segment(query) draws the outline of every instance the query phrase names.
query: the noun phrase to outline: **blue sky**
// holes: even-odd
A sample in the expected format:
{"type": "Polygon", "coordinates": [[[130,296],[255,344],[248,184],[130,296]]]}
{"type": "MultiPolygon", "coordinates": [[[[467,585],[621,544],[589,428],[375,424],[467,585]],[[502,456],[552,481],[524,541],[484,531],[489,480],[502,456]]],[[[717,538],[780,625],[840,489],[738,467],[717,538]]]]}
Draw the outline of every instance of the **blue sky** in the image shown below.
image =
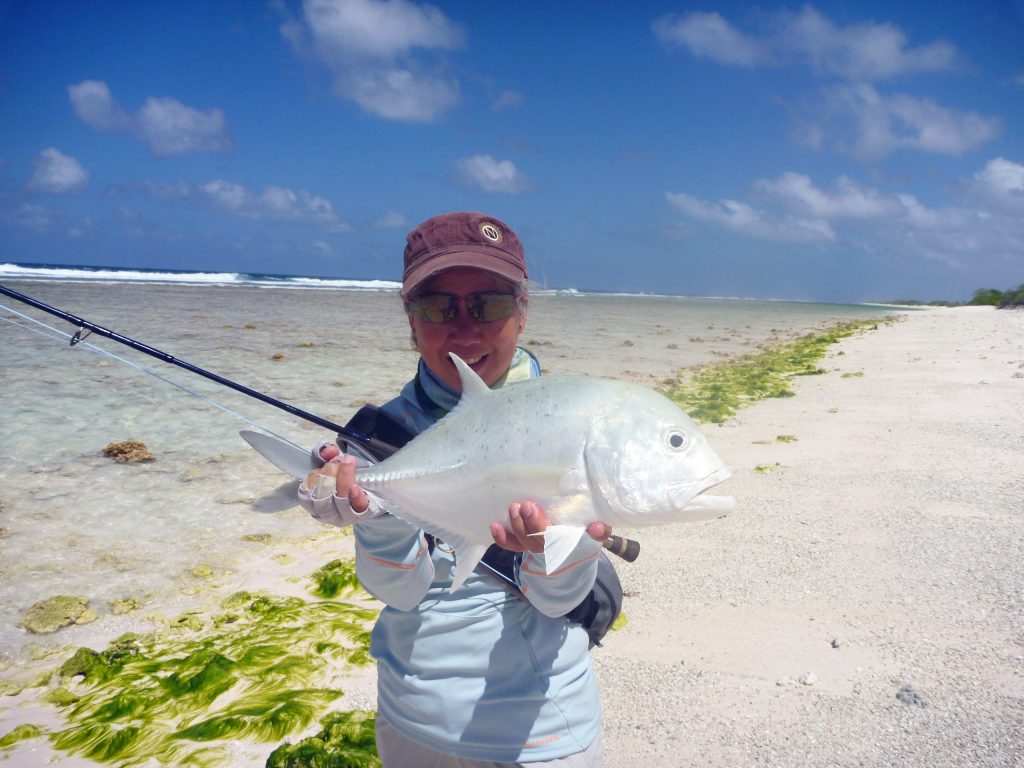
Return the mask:
{"type": "Polygon", "coordinates": [[[311,0],[307,2],[0,2],[0,261],[399,279],[405,233],[420,220],[449,209],[483,210],[508,221],[524,241],[532,278],[550,287],[841,301],[966,298],[978,287],[1008,288],[1024,282],[1024,1],[776,4],[653,2],[496,3],[393,0],[311,0]]]}

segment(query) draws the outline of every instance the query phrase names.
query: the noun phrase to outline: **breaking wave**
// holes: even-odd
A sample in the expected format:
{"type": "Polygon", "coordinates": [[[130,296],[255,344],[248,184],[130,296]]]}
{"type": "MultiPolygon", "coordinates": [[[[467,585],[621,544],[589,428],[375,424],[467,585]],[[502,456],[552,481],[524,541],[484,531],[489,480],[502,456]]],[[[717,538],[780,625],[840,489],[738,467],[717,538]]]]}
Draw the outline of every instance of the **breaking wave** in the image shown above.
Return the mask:
{"type": "Polygon", "coordinates": [[[402,286],[399,282],[383,280],[365,280],[220,272],[203,272],[168,270],[126,269],[111,267],[95,267],[71,265],[42,265],[7,263],[0,263],[0,279],[15,279],[90,282],[109,282],[118,283],[133,282],[175,284],[228,286],[236,285],[301,289],[397,290],[402,286]]]}

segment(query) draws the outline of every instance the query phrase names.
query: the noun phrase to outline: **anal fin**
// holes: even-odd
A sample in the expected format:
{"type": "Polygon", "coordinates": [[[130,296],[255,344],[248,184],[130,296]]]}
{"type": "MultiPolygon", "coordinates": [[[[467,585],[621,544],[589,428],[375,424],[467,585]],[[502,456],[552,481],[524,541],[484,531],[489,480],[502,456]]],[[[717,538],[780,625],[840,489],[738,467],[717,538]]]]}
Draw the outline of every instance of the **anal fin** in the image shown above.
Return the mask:
{"type": "Polygon", "coordinates": [[[542,533],[536,534],[544,537],[544,551],[545,573],[551,574],[560,568],[584,536],[588,535],[585,527],[576,525],[549,525],[542,533]]]}
{"type": "Polygon", "coordinates": [[[464,542],[461,546],[447,538],[445,542],[453,547],[455,554],[455,574],[450,591],[454,592],[461,588],[470,575],[481,561],[489,545],[468,544],[464,542]]]}

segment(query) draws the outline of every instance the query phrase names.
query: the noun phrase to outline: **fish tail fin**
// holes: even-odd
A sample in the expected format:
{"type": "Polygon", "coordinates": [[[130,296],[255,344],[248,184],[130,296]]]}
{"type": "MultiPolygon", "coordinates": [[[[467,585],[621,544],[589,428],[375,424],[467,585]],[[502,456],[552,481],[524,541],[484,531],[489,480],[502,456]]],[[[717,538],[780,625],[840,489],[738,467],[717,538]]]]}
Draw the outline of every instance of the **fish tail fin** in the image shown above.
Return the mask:
{"type": "Polygon", "coordinates": [[[565,561],[576,547],[581,539],[587,535],[585,527],[569,525],[549,525],[543,532],[533,535],[540,535],[544,537],[544,546],[545,568],[546,573],[550,574],[557,570],[565,561]]]}
{"type": "Polygon", "coordinates": [[[480,562],[487,549],[487,545],[464,544],[460,546],[447,539],[447,541],[455,551],[455,576],[450,590],[454,592],[461,588],[470,575],[480,562]]]}

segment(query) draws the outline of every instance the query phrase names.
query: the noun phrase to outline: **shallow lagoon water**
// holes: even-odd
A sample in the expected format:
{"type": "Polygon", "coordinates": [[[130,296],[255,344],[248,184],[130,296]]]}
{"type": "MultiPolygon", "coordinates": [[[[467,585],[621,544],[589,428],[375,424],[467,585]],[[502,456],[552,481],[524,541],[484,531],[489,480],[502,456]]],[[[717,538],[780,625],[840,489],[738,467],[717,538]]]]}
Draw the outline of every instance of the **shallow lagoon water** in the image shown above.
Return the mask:
{"type": "MultiPolygon", "coordinates": [[[[0,542],[0,652],[11,659],[29,642],[80,644],[84,636],[125,620],[112,615],[107,601],[133,596],[159,606],[202,580],[192,569],[206,565],[218,573],[263,557],[264,545],[242,539],[246,534],[269,533],[279,539],[315,537],[324,530],[299,509],[270,514],[253,511],[252,502],[288,480],[240,441],[237,430],[251,427],[243,421],[127,365],[94,352],[0,322],[0,542]],[[86,595],[100,615],[96,624],[39,638],[16,626],[20,617],[35,601],[57,594],[86,595]],[[99,454],[108,443],[128,439],[143,440],[157,458],[149,464],[120,465],[99,454]]],[[[380,402],[393,396],[413,372],[416,360],[397,293],[377,290],[304,290],[243,286],[8,281],[10,287],[206,369],[341,424],[364,402],[380,402]]],[[[884,314],[873,307],[640,296],[543,294],[534,296],[523,342],[538,355],[546,372],[629,378],[653,385],[680,369],[743,354],[772,338],[789,338],[831,321],[884,314]]],[[[152,370],[304,446],[330,436],[321,428],[94,334],[86,341],[152,370]]],[[[64,331],[74,331],[62,321],[2,296],[1,303],[64,331]]]]}

